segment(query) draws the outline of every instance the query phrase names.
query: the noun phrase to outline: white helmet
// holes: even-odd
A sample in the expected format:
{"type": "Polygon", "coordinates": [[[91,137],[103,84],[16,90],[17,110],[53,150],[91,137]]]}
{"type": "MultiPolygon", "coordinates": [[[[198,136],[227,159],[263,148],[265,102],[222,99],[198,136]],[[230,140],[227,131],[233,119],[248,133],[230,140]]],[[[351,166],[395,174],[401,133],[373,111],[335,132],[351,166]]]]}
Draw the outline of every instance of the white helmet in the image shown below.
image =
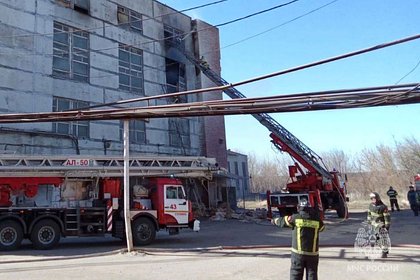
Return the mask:
{"type": "Polygon", "coordinates": [[[299,203],[299,208],[302,209],[307,207],[311,207],[310,206],[309,202],[305,199],[301,199],[299,203]]]}
{"type": "Polygon", "coordinates": [[[374,198],[378,200],[380,200],[380,197],[378,193],[376,192],[371,192],[369,196],[370,198],[374,198]]]}

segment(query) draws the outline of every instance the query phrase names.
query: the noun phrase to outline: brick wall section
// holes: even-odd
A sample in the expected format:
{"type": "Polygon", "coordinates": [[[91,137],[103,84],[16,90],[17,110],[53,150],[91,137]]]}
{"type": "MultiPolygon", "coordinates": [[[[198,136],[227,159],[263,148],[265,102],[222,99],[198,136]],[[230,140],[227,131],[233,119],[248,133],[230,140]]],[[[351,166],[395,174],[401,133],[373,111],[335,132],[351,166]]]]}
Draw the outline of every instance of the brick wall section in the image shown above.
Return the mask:
{"type": "MultiPolygon", "coordinates": [[[[211,69],[220,74],[221,73],[220,58],[220,53],[219,30],[204,22],[196,19],[193,23],[197,30],[197,35],[195,38],[195,42],[196,54],[204,59],[209,65],[211,69]]],[[[226,145],[225,124],[223,116],[212,116],[210,117],[204,117],[204,146],[203,148],[207,157],[215,157],[221,167],[227,168],[227,154],[226,145]]],[[[222,92],[209,92],[202,95],[202,100],[222,100],[222,92]]],[[[202,88],[211,87],[215,86],[213,82],[209,80],[206,76],[200,73],[198,78],[202,88]]]]}

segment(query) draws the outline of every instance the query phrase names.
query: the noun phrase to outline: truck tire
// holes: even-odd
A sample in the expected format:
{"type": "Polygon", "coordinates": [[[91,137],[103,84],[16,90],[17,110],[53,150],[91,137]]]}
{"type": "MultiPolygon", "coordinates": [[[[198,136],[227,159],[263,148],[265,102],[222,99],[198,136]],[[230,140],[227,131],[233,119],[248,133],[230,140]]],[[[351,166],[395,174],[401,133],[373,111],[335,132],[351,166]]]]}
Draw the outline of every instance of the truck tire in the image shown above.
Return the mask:
{"type": "Polygon", "coordinates": [[[132,227],[133,241],[134,245],[139,246],[147,245],[153,242],[155,238],[156,234],[156,228],[153,222],[149,219],[144,217],[140,217],[133,222],[132,227]]]}
{"type": "Polygon", "coordinates": [[[338,207],[336,211],[337,211],[337,214],[339,218],[345,218],[346,216],[346,207],[345,203],[341,197],[339,197],[338,207]]]}
{"type": "Polygon", "coordinates": [[[30,234],[30,239],[32,242],[35,249],[42,250],[46,250],[51,249],[57,245],[60,239],[61,235],[59,225],[55,222],[49,219],[43,219],[35,224],[30,234]]]}
{"type": "Polygon", "coordinates": [[[1,222],[0,223],[0,251],[4,251],[15,250],[19,248],[23,239],[23,231],[22,227],[18,222],[10,220],[6,220],[1,222]]]}

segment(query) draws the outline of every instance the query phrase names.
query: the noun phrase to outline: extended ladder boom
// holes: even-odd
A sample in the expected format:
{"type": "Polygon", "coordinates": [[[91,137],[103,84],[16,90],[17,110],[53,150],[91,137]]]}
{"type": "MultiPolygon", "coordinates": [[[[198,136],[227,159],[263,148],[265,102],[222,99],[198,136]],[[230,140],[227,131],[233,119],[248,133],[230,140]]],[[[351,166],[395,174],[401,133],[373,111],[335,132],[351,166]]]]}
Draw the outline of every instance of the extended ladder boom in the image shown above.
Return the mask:
{"type": "MultiPolygon", "coordinates": [[[[68,178],[83,177],[119,177],[123,176],[124,162],[123,157],[115,156],[83,156],[79,155],[59,156],[34,156],[12,155],[0,155],[0,177],[64,177],[68,178]]],[[[213,173],[220,169],[219,168],[214,158],[179,156],[181,157],[152,157],[143,156],[129,158],[130,176],[154,177],[155,176],[192,177],[198,177],[211,178],[213,173]]]]}
{"type": "MultiPolygon", "coordinates": [[[[292,151],[287,151],[296,159],[300,161],[302,160],[305,162],[299,162],[302,164],[309,170],[313,169],[325,178],[330,180],[332,176],[320,163],[321,159],[318,155],[269,115],[265,113],[251,114],[255,118],[287,146],[292,151]]],[[[206,62],[199,60],[192,54],[187,51],[178,44],[172,43],[171,45],[183,53],[188,60],[201,70],[203,74],[207,76],[214,83],[219,86],[229,85],[229,83],[212,70],[206,62]]],[[[247,97],[234,87],[223,90],[231,99],[245,98],[247,97]]],[[[276,144],[277,149],[279,148],[276,144]]]]}

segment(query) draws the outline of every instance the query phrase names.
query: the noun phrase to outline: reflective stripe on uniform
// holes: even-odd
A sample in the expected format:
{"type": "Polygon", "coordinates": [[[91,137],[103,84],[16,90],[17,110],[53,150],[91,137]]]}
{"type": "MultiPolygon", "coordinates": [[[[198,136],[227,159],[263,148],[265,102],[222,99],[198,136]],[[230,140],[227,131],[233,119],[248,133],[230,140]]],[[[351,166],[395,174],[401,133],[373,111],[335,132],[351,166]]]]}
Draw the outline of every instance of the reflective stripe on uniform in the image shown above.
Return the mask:
{"type": "Polygon", "coordinates": [[[313,243],[313,247],[312,251],[314,252],[318,251],[316,249],[316,245],[317,241],[316,243],[318,236],[318,231],[316,228],[315,231],[313,243]]]}
{"type": "Polygon", "coordinates": [[[370,215],[373,216],[379,217],[384,215],[384,213],[381,213],[369,212],[370,215]]]}
{"type": "Polygon", "coordinates": [[[318,221],[310,220],[300,219],[296,219],[295,222],[296,226],[299,227],[305,227],[318,229],[320,225],[320,222],[318,221]]]}
{"type": "Polygon", "coordinates": [[[301,232],[302,228],[300,227],[298,227],[296,228],[297,232],[297,250],[300,251],[301,251],[301,232]]]}
{"type": "Polygon", "coordinates": [[[293,248],[291,248],[291,251],[295,253],[303,255],[316,256],[318,255],[318,252],[308,252],[300,250],[297,250],[293,248]]]}
{"type": "Polygon", "coordinates": [[[292,227],[292,226],[289,221],[289,218],[292,216],[286,216],[285,215],[284,220],[287,226],[292,227]]]}
{"type": "Polygon", "coordinates": [[[371,221],[371,225],[376,228],[379,227],[381,227],[387,224],[384,223],[382,222],[377,222],[373,221],[372,223],[371,221]]]}
{"type": "Polygon", "coordinates": [[[389,225],[390,225],[390,221],[391,217],[389,213],[390,212],[384,212],[383,214],[384,218],[384,222],[386,226],[389,225]]]}
{"type": "Polygon", "coordinates": [[[389,190],[387,193],[387,195],[391,198],[396,198],[397,194],[398,195],[396,191],[394,190],[389,190]]]}

